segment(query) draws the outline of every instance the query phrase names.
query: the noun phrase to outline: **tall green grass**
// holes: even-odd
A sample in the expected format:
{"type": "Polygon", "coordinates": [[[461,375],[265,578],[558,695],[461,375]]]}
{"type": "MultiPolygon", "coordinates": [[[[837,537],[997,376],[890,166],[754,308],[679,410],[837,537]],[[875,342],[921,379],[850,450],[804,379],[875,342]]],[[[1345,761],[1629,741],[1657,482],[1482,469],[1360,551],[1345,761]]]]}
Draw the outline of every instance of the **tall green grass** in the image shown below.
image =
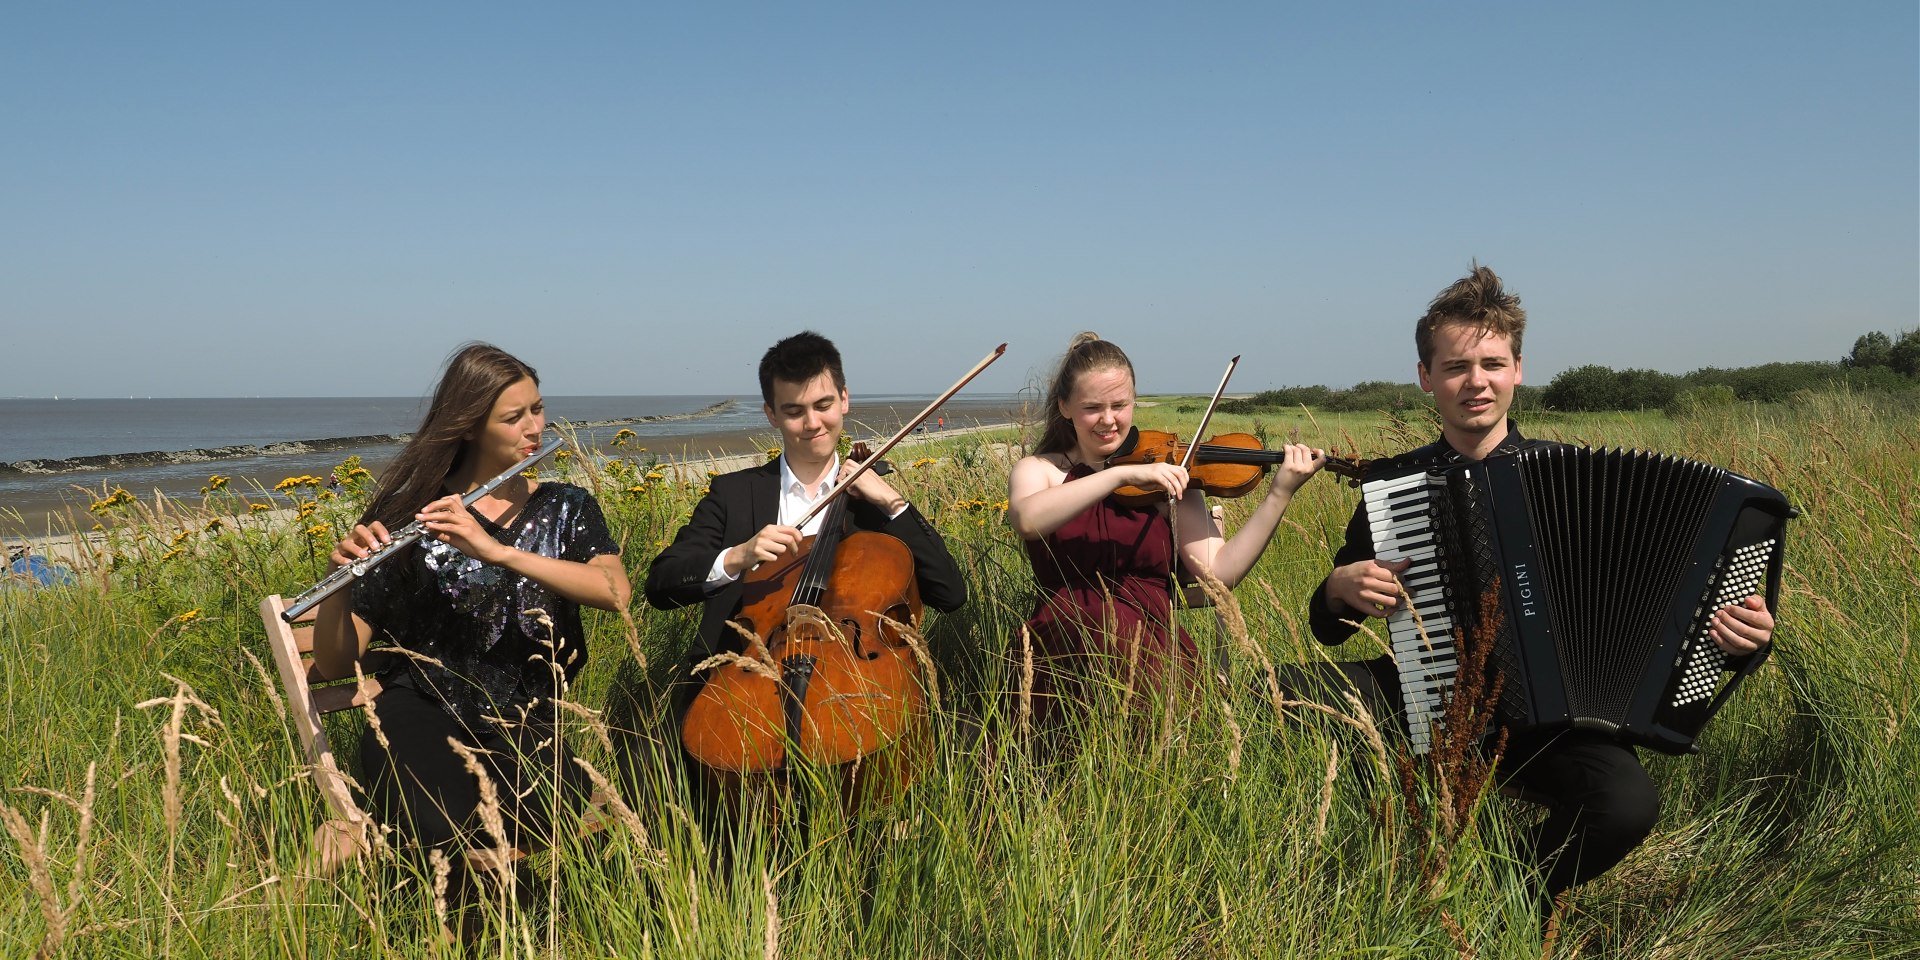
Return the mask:
{"type": "MultiPolygon", "coordinates": [[[[1428,839],[1447,832],[1432,815],[1409,813],[1396,778],[1375,774],[1369,745],[1336,717],[1272,707],[1262,666],[1329,655],[1306,637],[1303,612],[1358,494],[1326,477],[1309,483],[1237,600],[1244,631],[1224,630],[1210,610],[1183,615],[1228,682],[1207,685],[1143,717],[1119,710],[1119,691],[1100,694],[1070,734],[1076,750],[1037,750],[1018,734],[1019,630],[1034,596],[1026,560],[998,513],[1013,449],[975,435],[900,454],[897,484],[938,524],[967,575],[974,602],[929,624],[941,693],[934,757],[903,804],[849,819],[802,781],[783,827],[702,832],[680,782],[657,764],[652,719],[697,621],[689,611],[589,616],[593,660],[568,697],[607,716],[579,719],[570,735],[578,755],[619,782],[631,819],[533,858],[534,909],[492,906],[480,956],[1119,957],[1884,957],[1915,955],[1920,939],[1920,747],[1915,747],[1920,673],[1909,642],[1920,616],[1920,429],[1858,397],[1834,393],[1779,407],[1739,407],[1672,421],[1660,415],[1535,417],[1523,425],[1534,436],[1681,452],[1773,482],[1807,513],[1793,525],[1776,654],[1706,733],[1699,757],[1648,760],[1667,800],[1658,830],[1627,862],[1570,897],[1554,944],[1545,947],[1510,837],[1538,811],[1494,795],[1452,833],[1442,870],[1428,839]]],[[[264,592],[296,592],[317,578],[319,548],[350,516],[351,500],[320,503],[301,526],[233,520],[207,532],[217,502],[151,511],[113,528],[106,553],[70,588],[0,591],[0,955],[72,957],[455,956],[439,936],[431,881],[399,860],[376,858],[323,880],[301,877],[311,831],[325,818],[281,709],[253,606],[264,592]]],[[[647,478],[647,465],[575,461],[562,469],[601,494],[634,576],[687,517],[704,483],[647,478]]],[[[1220,419],[1216,426],[1382,454],[1431,438],[1429,424],[1302,415],[1220,419]]],[[[330,720],[336,745],[351,754],[359,720],[330,720]]],[[[1171,406],[1141,412],[1148,426],[1183,427],[1171,406]]],[[[1369,656],[1364,636],[1334,657],[1369,656]]],[[[1230,523],[1254,504],[1229,502],[1230,523]]]]}

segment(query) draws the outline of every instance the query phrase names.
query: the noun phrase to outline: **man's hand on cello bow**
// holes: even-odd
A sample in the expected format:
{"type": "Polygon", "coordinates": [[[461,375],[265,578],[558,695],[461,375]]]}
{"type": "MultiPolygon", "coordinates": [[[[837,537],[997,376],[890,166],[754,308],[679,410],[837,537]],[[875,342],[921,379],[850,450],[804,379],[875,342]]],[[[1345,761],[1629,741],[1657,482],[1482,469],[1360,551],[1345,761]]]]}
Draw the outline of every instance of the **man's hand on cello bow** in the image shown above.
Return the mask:
{"type": "Polygon", "coordinates": [[[780,524],[769,524],[757,531],[752,538],[727,550],[723,560],[725,571],[730,577],[737,578],[747,571],[763,563],[770,562],[798,551],[804,536],[798,528],[780,524]]]}

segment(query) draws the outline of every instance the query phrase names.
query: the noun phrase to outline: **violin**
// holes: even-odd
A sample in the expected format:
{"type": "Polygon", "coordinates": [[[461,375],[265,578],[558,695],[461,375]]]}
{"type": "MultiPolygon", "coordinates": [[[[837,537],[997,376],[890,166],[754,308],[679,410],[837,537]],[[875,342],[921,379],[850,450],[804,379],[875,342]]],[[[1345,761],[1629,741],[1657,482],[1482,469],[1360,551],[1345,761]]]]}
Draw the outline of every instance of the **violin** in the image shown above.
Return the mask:
{"type": "MultiPolygon", "coordinates": [[[[714,669],[683,720],[681,735],[686,751],[726,783],[737,786],[749,773],[772,772],[784,782],[793,767],[793,755],[840,771],[840,791],[850,810],[869,802],[890,802],[911,783],[919,751],[925,745],[926,705],[919,665],[902,629],[918,630],[923,616],[911,551],[902,541],[883,533],[846,529],[844,495],[829,506],[819,533],[805,538],[796,553],[761,565],[743,575],[743,604],[734,622],[749,638],[744,656],[714,669]],[[863,771],[855,763],[873,757],[863,771]]],[[[868,460],[865,445],[856,445],[850,459],[868,460]]],[[[889,471],[882,461],[868,466],[883,474],[889,471]]]]}
{"type": "MultiPolygon", "coordinates": [[[[1256,436],[1244,433],[1217,434],[1195,446],[1181,442],[1175,433],[1134,428],[1117,451],[1105,460],[1107,466],[1153,463],[1188,464],[1188,490],[1198,490],[1212,498],[1233,499],[1249,494],[1273,465],[1285,461],[1285,451],[1264,449],[1256,436]]],[[[1167,493],[1159,488],[1123,485],[1112,495],[1128,506],[1143,506],[1166,501],[1167,493]]],[[[1327,455],[1324,469],[1348,479],[1356,487],[1367,468],[1367,461],[1327,455]]]]}

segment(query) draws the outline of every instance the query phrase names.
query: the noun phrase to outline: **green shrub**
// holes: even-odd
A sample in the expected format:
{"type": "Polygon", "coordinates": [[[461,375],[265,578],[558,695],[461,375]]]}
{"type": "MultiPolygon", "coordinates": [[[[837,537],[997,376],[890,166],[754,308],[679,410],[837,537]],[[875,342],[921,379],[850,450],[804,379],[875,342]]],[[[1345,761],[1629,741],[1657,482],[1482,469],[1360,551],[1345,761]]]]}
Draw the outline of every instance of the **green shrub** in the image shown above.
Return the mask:
{"type": "Polygon", "coordinates": [[[1723,384],[1714,384],[1681,391],[1664,409],[1670,417],[1685,418],[1696,416],[1706,411],[1731,407],[1739,401],[1731,388],[1723,384]]]}
{"type": "Polygon", "coordinates": [[[1550,382],[1541,398],[1547,407],[1563,411],[1592,411],[1635,410],[1665,408],[1679,390],[1680,378],[1651,369],[1630,369],[1617,371],[1603,365],[1586,365],[1565,370],[1550,382]]]}

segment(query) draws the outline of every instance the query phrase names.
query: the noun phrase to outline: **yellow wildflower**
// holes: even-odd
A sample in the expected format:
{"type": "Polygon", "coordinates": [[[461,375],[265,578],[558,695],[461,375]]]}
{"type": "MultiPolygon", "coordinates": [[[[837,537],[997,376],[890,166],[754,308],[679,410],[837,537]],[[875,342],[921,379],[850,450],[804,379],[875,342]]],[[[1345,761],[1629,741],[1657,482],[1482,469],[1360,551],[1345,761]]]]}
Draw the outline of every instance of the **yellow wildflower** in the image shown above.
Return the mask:
{"type": "Polygon", "coordinates": [[[271,504],[261,503],[252,503],[248,505],[250,513],[255,514],[263,513],[272,509],[271,504]]]}
{"type": "Polygon", "coordinates": [[[331,532],[329,527],[324,524],[316,524],[306,529],[306,533],[310,536],[318,538],[326,536],[331,532]]]}
{"type": "Polygon", "coordinates": [[[650,470],[645,474],[644,479],[650,481],[656,481],[664,478],[664,474],[658,470],[650,470]]]}
{"type": "Polygon", "coordinates": [[[123,488],[116,488],[106,498],[96,501],[89,506],[89,511],[98,514],[135,501],[135,497],[123,488]]]}
{"type": "Polygon", "coordinates": [[[177,615],[176,621],[184,625],[202,619],[202,614],[200,609],[194,608],[177,615]]]}

